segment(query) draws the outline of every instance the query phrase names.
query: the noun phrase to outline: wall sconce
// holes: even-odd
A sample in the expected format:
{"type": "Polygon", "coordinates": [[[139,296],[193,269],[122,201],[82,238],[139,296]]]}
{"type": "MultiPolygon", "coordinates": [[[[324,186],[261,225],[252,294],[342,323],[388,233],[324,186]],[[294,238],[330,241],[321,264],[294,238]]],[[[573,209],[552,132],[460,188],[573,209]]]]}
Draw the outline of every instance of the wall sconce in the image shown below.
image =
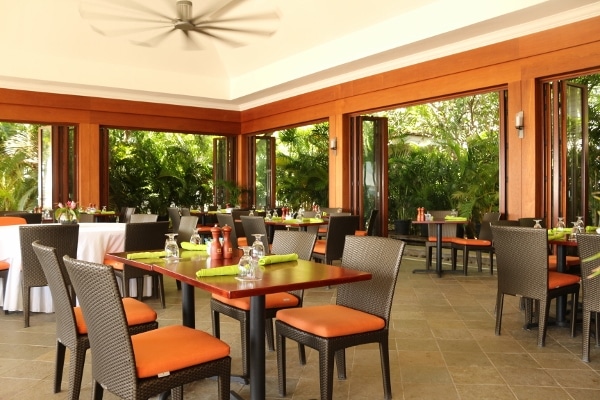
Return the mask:
{"type": "Polygon", "coordinates": [[[515,126],[518,131],[518,137],[522,139],[523,137],[523,132],[524,128],[523,123],[523,111],[519,111],[516,115],[515,120],[515,126]]]}
{"type": "Polygon", "coordinates": [[[333,138],[331,138],[329,142],[329,148],[332,150],[337,150],[337,138],[335,137],[333,138]]]}

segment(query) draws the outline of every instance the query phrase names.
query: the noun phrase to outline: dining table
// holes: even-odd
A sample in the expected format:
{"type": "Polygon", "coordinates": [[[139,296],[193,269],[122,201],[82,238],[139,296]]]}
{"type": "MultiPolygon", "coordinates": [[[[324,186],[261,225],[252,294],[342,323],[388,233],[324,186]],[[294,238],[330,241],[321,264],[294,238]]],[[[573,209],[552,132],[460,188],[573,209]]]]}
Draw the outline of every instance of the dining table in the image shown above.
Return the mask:
{"type": "MultiPolygon", "coordinates": [[[[200,270],[226,266],[237,265],[240,257],[239,253],[229,259],[211,259],[203,251],[182,253],[182,259],[171,261],[161,258],[128,260],[128,252],[107,254],[107,258],[150,271],[154,271],[173,278],[181,282],[182,310],[182,324],[189,327],[195,327],[195,308],[194,287],[231,299],[246,297],[250,297],[250,335],[249,339],[250,359],[250,395],[252,400],[265,400],[265,294],[329,286],[369,280],[372,278],[370,273],[342,267],[302,260],[272,264],[265,267],[259,280],[244,280],[232,275],[225,275],[198,277],[196,273],[200,270]]],[[[238,394],[232,393],[232,397],[239,398],[238,394]]]]}
{"type": "MultiPolygon", "coordinates": [[[[448,224],[463,224],[467,223],[467,220],[457,219],[430,219],[428,220],[422,220],[412,221],[412,224],[422,224],[435,225],[436,229],[436,266],[435,270],[425,269],[414,269],[412,273],[428,273],[435,272],[440,278],[443,274],[442,263],[442,229],[443,225],[448,224]]],[[[463,272],[459,271],[455,271],[458,272],[463,272]]]]}
{"type": "MultiPolygon", "coordinates": [[[[125,239],[125,224],[119,223],[79,223],[79,230],[77,252],[77,258],[82,260],[99,263],[103,262],[105,253],[123,251],[125,239]]],[[[7,279],[6,292],[0,296],[0,304],[5,311],[22,311],[22,297],[21,274],[22,265],[19,227],[22,225],[13,225],[9,226],[0,226],[0,260],[7,259],[11,263],[7,279]]],[[[49,313],[54,312],[52,297],[48,286],[31,288],[30,311],[49,313]]],[[[144,281],[144,295],[151,295],[151,277],[144,281]]],[[[130,285],[131,295],[136,296],[137,286],[133,280],[130,285]]]]}

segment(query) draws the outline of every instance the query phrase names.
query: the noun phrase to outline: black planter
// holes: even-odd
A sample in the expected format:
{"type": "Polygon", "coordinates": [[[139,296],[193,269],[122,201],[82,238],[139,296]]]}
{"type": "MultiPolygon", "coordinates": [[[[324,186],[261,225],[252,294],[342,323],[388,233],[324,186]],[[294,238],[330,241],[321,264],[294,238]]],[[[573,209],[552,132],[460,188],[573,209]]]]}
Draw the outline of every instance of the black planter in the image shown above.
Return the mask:
{"type": "Polygon", "coordinates": [[[396,234],[401,235],[409,235],[410,233],[411,224],[411,220],[396,220],[395,223],[395,230],[396,234]]]}

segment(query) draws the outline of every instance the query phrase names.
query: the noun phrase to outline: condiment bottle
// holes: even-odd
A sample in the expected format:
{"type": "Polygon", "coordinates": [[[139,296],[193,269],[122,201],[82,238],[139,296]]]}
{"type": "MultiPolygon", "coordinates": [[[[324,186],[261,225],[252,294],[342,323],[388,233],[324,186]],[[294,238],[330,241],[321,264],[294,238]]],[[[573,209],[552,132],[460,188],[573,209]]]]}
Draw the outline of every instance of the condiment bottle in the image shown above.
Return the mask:
{"type": "Polygon", "coordinates": [[[223,254],[221,245],[220,240],[221,233],[221,229],[215,223],[215,226],[211,228],[211,232],[213,239],[211,243],[211,249],[210,253],[211,259],[221,259],[223,258],[223,254]]]}
{"type": "Polygon", "coordinates": [[[231,227],[226,224],[225,224],[222,229],[223,236],[224,240],[223,241],[223,258],[226,259],[231,259],[233,256],[233,250],[231,241],[230,237],[232,229],[231,227]]]}

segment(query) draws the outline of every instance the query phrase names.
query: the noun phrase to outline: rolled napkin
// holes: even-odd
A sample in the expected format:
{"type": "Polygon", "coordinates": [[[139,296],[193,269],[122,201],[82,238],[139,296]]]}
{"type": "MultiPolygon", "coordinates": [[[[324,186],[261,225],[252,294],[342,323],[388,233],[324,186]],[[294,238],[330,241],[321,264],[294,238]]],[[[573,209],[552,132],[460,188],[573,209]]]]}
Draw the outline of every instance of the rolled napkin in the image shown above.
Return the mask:
{"type": "Polygon", "coordinates": [[[232,275],[237,275],[239,270],[237,265],[231,265],[229,266],[217,267],[213,268],[201,269],[196,272],[197,277],[217,276],[232,275]]]}
{"type": "Polygon", "coordinates": [[[454,221],[467,221],[467,219],[466,217],[454,216],[447,215],[446,217],[445,215],[445,220],[454,221]]]}
{"type": "Polygon", "coordinates": [[[549,240],[557,240],[564,239],[567,232],[555,232],[557,233],[549,234],[548,239],[549,240]]]}
{"type": "Polygon", "coordinates": [[[593,233],[597,232],[597,228],[599,227],[593,226],[586,226],[585,230],[587,234],[588,233],[593,233]]]}
{"type": "Polygon", "coordinates": [[[115,211],[101,211],[101,214],[110,214],[108,215],[112,214],[115,214],[115,211]]]}
{"type": "Polygon", "coordinates": [[[302,220],[303,223],[307,223],[311,222],[311,218],[303,217],[302,220]]]}
{"type": "Polygon", "coordinates": [[[298,260],[298,255],[295,253],[289,253],[291,254],[271,255],[265,256],[259,260],[259,265],[266,265],[285,262],[298,260]]]}
{"type": "Polygon", "coordinates": [[[309,222],[314,223],[322,223],[323,221],[323,219],[317,218],[309,218],[309,222]]]}
{"type": "Polygon", "coordinates": [[[207,245],[205,244],[198,244],[187,242],[182,242],[181,245],[182,248],[186,250],[195,251],[206,251],[207,247],[207,245]]]}
{"type": "Polygon", "coordinates": [[[144,252],[132,253],[127,254],[127,259],[133,260],[134,259],[138,259],[157,258],[166,257],[166,252],[164,251],[152,251],[148,252],[144,252]]]}
{"type": "Polygon", "coordinates": [[[283,220],[282,217],[272,217],[271,220],[274,221],[281,221],[283,220]]]}

